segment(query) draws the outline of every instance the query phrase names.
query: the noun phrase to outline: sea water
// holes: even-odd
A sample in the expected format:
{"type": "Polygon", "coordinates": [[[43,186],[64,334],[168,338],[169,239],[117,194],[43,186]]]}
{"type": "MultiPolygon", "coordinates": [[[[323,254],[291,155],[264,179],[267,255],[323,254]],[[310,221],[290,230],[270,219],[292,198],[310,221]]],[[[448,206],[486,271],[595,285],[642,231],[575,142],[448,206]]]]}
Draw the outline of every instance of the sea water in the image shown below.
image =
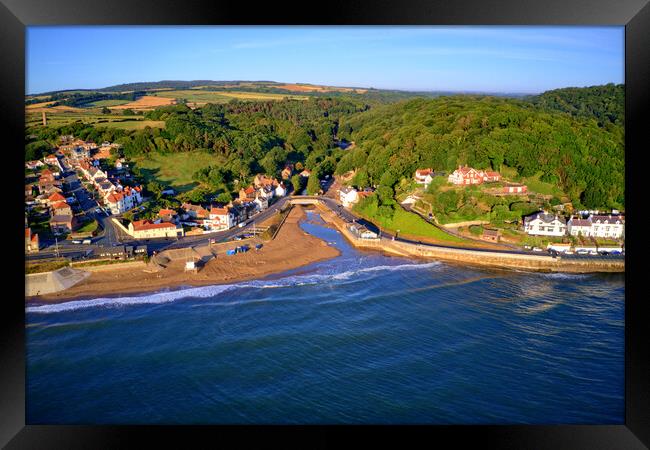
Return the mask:
{"type": "Polygon", "coordinates": [[[339,257],[263,279],[227,285],[181,289],[143,295],[72,301],[55,305],[27,306],[27,346],[26,403],[28,424],[219,424],[389,424],[622,424],[624,420],[624,277],[620,274],[565,275],[481,269],[355,251],[336,230],[324,227],[312,212],[302,228],[341,250],[339,257]]]}

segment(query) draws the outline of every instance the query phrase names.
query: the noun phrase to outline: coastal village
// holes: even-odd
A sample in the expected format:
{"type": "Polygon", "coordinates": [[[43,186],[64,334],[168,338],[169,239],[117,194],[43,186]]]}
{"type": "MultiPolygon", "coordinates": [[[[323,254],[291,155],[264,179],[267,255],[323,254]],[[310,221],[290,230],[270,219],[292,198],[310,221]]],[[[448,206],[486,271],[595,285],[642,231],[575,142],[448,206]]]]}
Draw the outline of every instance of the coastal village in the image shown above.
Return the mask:
{"type": "MultiPolygon", "coordinates": [[[[213,202],[206,205],[183,202],[178,209],[156,207],[153,197],[145,198],[144,187],[136,182],[125,159],[119,156],[119,145],[106,142],[99,145],[69,136],[63,136],[59,147],[51,154],[40,160],[26,162],[25,191],[25,250],[27,254],[38,253],[44,246],[40,235],[45,234],[54,238],[55,244],[92,244],[103,228],[110,227],[135,240],[145,240],[199,235],[221,231],[244,225],[279,199],[287,195],[288,189],[285,182],[293,173],[293,165],[287,165],[280,180],[261,174],[256,175],[251,185],[240,188],[238,197],[226,204],[213,202]],[[138,218],[147,200],[156,212],[153,218],[138,218]]],[[[97,251],[95,256],[132,256],[137,253],[147,253],[141,245],[139,252],[131,251],[112,252],[103,248],[97,251]]],[[[167,197],[177,194],[171,189],[162,191],[167,197]]],[[[299,176],[309,178],[309,170],[303,170],[299,176]]],[[[108,247],[115,243],[107,242],[108,247]]]]}
{"type": "Polygon", "coordinates": [[[277,177],[259,172],[227,202],[217,201],[215,196],[206,202],[178,201],[176,190],[165,186],[157,195],[145,189],[143,181],[132,170],[132,162],[123,157],[119,144],[108,142],[99,144],[64,135],[59,145],[41,160],[27,161],[25,172],[25,250],[28,262],[56,271],[56,267],[74,266],[83,270],[88,267],[130,261],[155,261],[154,271],[166,266],[172,252],[183,251],[186,272],[198,272],[205,264],[205,256],[196,256],[209,250],[208,260],[213,259],[218,248],[225,257],[247,252],[253,245],[257,254],[266,242],[255,237],[269,229],[268,223],[277,221],[294,201],[289,199],[306,198],[307,206],[319,204],[309,199],[320,198],[321,213],[357,247],[374,248],[405,255],[419,252],[419,243],[412,249],[413,240],[431,245],[432,257],[444,259],[448,256],[434,251],[460,245],[466,261],[473,249],[506,252],[570,256],[588,258],[613,257],[624,254],[624,214],[617,211],[573,211],[570,204],[549,205],[547,196],[540,195],[525,184],[511,179],[496,171],[461,165],[451,173],[425,168],[417,169],[411,180],[402,180],[403,187],[397,196],[399,208],[459,243],[432,241],[397,230],[387,243],[378,222],[365,218],[359,204],[377,197],[377,186],[354,186],[350,176],[324,176],[316,182],[320,189],[310,197],[303,189],[313,172],[287,162],[277,177]],[[539,207],[530,213],[505,221],[469,220],[459,223],[442,223],[430,202],[447,191],[462,192],[480,192],[495,198],[501,197],[539,207]],[[174,207],[170,207],[169,199],[174,199],[174,207]],[[293,186],[303,186],[295,193],[293,186]],[[292,176],[301,182],[294,185],[292,176]]]}
{"type": "MultiPolygon", "coordinates": [[[[42,230],[55,239],[55,247],[66,242],[74,244],[92,244],[105,227],[114,228],[114,233],[136,241],[142,245],[122,246],[118,252],[101,248],[88,257],[124,258],[148,255],[146,243],[151,239],[173,239],[223,231],[243,226],[279,199],[289,194],[290,186],[287,182],[296,171],[293,164],[286,164],[279,179],[258,173],[250,185],[240,188],[238,196],[227,203],[196,204],[184,201],[179,208],[158,207],[154,217],[140,218],[146,200],[143,186],[136,181],[125,158],[120,156],[120,145],[107,142],[98,144],[62,135],[60,146],[41,160],[26,162],[25,195],[25,250],[27,254],[38,253],[43,247],[42,230]],[[80,197],[88,199],[85,206],[80,204],[80,197]],[[73,177],[81,183],[75,189],[73,177]]],[[[506,228],[500,228],[483,220],[451,225],[437,223],[436,218],[420,201],[435,179],[446,189],[466,189],[476,186],[495,196],[530,200],[534,193],[524,184],[507,180],[500,172],[461,165],[451,173],[425,168],[415,170],[412,182],[413,187],[401,204],[403,208],[447,232],[479,241],[508,244],[528,251],[585,255],[624,254],[624,215],[618,211],[572,211],[570,204],[562,204],[552,210],[541,209],[526,215],[506,228]],[[524,236],[534,238],[534,245],[529,245],[524,236]]],[[[374,186],[352,186],[344,182],[336,190],[336,199],[342,207],[352,211],[358,202],[374,194],[374,186]]],[[[378,239],[378,231],[373,225],[354,222],[349,229],[359,239],[378,239]]],[[[306,180],[312,174],[307,168],[297,173],[306,180]]],[[[173,189],[166,189],[162,193],[171,197],[176,194],[173,189]]],[[[100,247],[118,245],[110,242],[100,243],[100,247]]],[[[321,186],[334,181],[320,180],[321,186]]]]}
{"type": "MultiPolygon", "coordinates": [[[[554,254],[602,255],[607,254],[617,255],[624,254],[625,222],[624,214],[617,210],[607,211],[582,210],[573,212],[571,204],[560,204],[552,210],[539,210],[523,216],[511,226],[501,229],[485,221],[470,221],[462,224],[438,225],[443,229],[453,233],[465,229],[465,236],[490,242],[517,243],[522,249],[538,252],[544,251],[554,254]],[[530,237],[536,245],[527,245],[524,236],[530,237]],[[481,232],[472,234],[468,230],[477,227],[481,232]],[[513,235],[519,239],[512,239],[513,235]]],[[[525,184],[505,180],[499,172],[464,166],[460,166],[451,173],[436,172],[431,168],[417,169],[413,176],[414,187],[402,203],[402,207],[421,216],[432,224],[437,222],[431,212],[414,206],[433,181],[438,178],[446,181],[446,187],[461,190],[471,186],[484,185],[485,191],[495,196],[507,196],[514,201],[530,200],[532,193],[525,184]]],[[[351,208],[358,202],[372,193],[372,188],[359,189],[350,185],[342,187],[339,191],[339,200],[344,207],[351,208]]]]}

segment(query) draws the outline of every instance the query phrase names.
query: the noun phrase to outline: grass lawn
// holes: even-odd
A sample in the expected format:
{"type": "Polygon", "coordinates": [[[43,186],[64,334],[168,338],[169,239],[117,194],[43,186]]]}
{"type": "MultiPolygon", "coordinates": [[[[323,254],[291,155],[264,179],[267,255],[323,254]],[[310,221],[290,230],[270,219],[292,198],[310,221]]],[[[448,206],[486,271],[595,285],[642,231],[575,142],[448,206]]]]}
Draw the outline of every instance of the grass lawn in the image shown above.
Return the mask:
{"type": "Polygon", "coordinates": [[[421,238],[429,238],[438,241],[452,243],[465,243],[468,241],[449,234],[430,224],[417,215],[406,211],[402,209],[398,206],[392,219],[388,219],[377,217],[374,211],[368,209],[362,210],[355,208],[354,211],[377,225],[381,225],[382,229],[393,232],[399,230],[399,236],[416,239],[421,238]]]}
{"type": "Polygon", "coordinates": [[[25,269],[25,273],[27,274],[54,271],[63,267],[69,266],[69,260],[62,260],[60,261],[52,261],[33,264],[26,264],[25,269]]]}
{"type": "Polygon", "coordinates": [[[95,220],[93,220],[88,222],[74,232],[79,233],[83,233],[92,232],[96,230],[98,226],[98,222],[95,220]]]}
{"type": "Polygon", "coordinates": [[[529,191],[539,193],[545,195],[553,195],[559,197],[564,196],[563,192],[553,184],[540,181],[539,179],[542,174],[541,171],[535,175],[531,177],[524,178],[520,179],[523,184],[527,185],[529,191]]]}
{"type": "Polygon", "coordinates": [[[161,154],[153,153],[147,156],[140,156],[131,160],[141,169],[148,181],[157,180],[166,185],[170,185],[174,189],[179,192],[189,191],[199,184],[192,179],[192,175],[198,170],[202,168],[221,163],[220,158],[207,152],[194,151],[189,152],[166,154],[161,154]]]}

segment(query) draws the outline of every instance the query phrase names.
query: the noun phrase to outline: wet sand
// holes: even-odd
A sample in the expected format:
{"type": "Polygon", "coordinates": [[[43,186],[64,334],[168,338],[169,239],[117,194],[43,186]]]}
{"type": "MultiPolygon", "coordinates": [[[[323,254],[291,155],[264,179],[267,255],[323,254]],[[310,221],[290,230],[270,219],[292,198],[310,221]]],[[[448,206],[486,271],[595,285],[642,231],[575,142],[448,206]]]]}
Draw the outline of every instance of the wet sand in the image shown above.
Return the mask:
{"type": "Polygon", "coordinates": [[[83,298],[89,299],[127,294],[155,292],[167,288],[175,288],[232,283],[261,278],[341,255],[339,251],[322,240],[306,233],[299,227],[298,222],[306,217],[302,207],[294,207],[274,239],[265,243],[259,251],[252,249],[247,252],[229,256],[220,253],[196,273],[184,271],[185,262],[181,260],[171,262],[166,268],[150,273],[144,270],[153,271],[153,267],[107,270],[93,273],[79,284],[60,292],[26,299],[29,304],[44,303],[54,303],[83,298]]]}

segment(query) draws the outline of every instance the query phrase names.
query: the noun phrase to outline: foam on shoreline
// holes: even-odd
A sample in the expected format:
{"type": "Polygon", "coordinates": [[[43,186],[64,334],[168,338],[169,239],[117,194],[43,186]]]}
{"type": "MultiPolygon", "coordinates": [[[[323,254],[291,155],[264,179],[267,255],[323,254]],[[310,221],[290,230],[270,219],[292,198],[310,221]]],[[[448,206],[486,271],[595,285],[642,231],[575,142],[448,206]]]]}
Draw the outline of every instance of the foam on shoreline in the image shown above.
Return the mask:
{"type": "Polygon", "coordinates": [[[171,302],[185,298],[207,298],[215,296],[226,291],[237,289],[260,289],[283,288],[332,282],[356,281],[365,274],[372,274],[376,272],[389,271],[418,270],[430,269],[443,264],[439,262],[420,264],[379,265],[341,272],[289,276],[284,278],[269,280],[255,280],[232,284],[220,284],[161,291],[121,297],[103,297],[94,299],[72,300],[53,304],[31,305],[26,308],[27,313],[52,313],[99,307],[118,307],[130,305],[151,304],[158,304],[171,302]]]}

